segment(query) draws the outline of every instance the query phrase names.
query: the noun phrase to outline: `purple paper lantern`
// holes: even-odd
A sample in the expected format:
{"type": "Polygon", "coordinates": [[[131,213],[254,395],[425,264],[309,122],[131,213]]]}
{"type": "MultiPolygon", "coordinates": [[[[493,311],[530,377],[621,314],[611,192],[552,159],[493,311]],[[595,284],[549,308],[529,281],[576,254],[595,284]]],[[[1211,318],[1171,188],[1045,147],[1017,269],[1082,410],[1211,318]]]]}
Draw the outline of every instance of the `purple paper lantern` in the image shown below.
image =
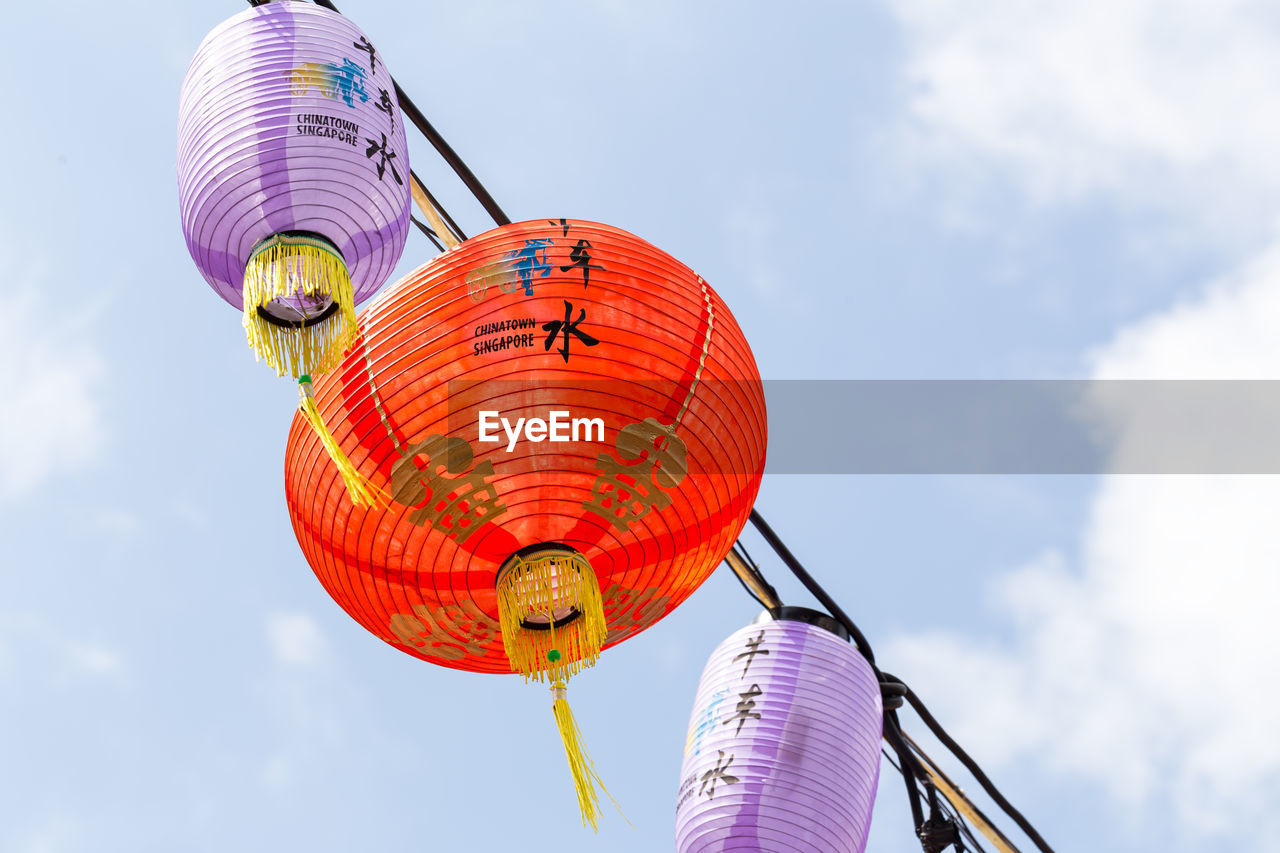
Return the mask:
{"type": "Polygon", "coordinates": [[[300,376],[328,371],[355,334],[355,305],[372,295],[389,277],[403,250],[410,221],[409,165],[405,133],[391,77],[382,58],[358,28],[340,14],[310,3],[279,0],[244,10],[215,28],[199,47],[182,85],[179,107],[177,164],[181,220],[188,248],[200,271],[221,297],[243,311],[250,344],[277,372],[300,376]]]}
{"type": "Polygon", "coordinates": [[[687,738],[676,812],[676,842],[679,853],[761,850],[802,853],[862,853],[865,847],[879,772],[882,711],[880,690],[874,673],[835,620],[806,608],[786,607],[776,621],[767,616],[729,636],[711,655],[700,680],[687,738]]]}

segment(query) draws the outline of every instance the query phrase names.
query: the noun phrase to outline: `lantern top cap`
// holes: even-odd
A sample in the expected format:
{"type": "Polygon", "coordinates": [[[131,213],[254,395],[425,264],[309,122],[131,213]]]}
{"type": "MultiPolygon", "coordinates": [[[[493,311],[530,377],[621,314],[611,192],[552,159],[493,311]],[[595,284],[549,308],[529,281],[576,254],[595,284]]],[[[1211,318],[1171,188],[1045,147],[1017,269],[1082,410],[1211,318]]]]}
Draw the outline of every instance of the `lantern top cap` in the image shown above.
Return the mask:
{"type": "Polygon", "coordinates": [[[805,623],[827,631],[847,642],[851,639],[848,631],[839,621],[825,613],[805,607],[784,605],[777,609],[776,614],[769,611],[764,611],[751,623],[755,625],[773,621],[795,621],[805,623]]]}

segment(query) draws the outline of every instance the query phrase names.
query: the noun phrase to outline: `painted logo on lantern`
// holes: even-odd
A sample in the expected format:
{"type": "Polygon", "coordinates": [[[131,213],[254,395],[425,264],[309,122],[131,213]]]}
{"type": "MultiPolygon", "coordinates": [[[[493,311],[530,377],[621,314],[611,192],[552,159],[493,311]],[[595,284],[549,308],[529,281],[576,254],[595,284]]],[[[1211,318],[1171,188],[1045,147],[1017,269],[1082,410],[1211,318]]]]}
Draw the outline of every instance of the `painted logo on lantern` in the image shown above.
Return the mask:
{"type": "Polygon", "coordinates": [[[548,238],[526,239],[524,247],[510,251],[503,257],[510,259],[511,265],[517,275],[526,296],[533,296],[533,280],[534,276],[547,277],[552,271],[552,266],[546,258],[547,247],[553,245],[554,241],[548,238]]]}
{"type": "MultiPolygon", "coordinates": [[[[548,258],[548,249],[556,244],[553,238],[533,238],[525,240],[525,246],[505,253],[503,260],[474,270],[466,276],[468,294],[472,301],[478,303],[484,300],[489,285],[497,284],[502,292],[509,294],[523,287],[525,296],[533,296],[534,278],[546,278],[557,269],[563,274],[575,270],[581,274],[584,291],[590,284],[590,274],[592,270],[604,272],[607,268],[593,258],[591,242],[583,237],[575,241],[568,252],[567,264],[558,265],[548,258]]],[[[562,218],[563,234],[567,238],[571,226],[562,218]]]]}
{"type": "Polygon", "coordinates": [[[490,285],[497,285],[502,293],[511,294],[523,287],[526,296],[533,296],[534,277],[547,277],[553,270],[553,266],[547,259],[547,248],[555,244],[551,238],[527,239],[523,247],[506,252],[501,260],[478,268],[465,276],[469,296],[473,302],[478,303],[484,299],[490,285]]]}
{"type": "Polygon", "coordinates": [[[291,95],[302,96],[315,87],[324,98],[335,100],[340,99],[354,109],[354,98],[358,96],[362,104],[370,99],[364,87],[365,71],[350,59],[344,57],[341,65],[326,63],[307,62],[282,72],[289,80],[291,95]]]}
{"type": "Polygon", "coordinates": [[[718,709],[728,698],[730,692],[728,688],[719,688],[711,697],[702,715],[692,723],[688,733],[684,752],[687,756],[691,751],[696,755],[700,753],[703,736],[709,732],[714,731],[719,724],[719,713],[718,709]]]}
{"type": "MultiPolygon", "coordinates": [[[[363,36],[353,46],[369,53],[369,73],[350,58],[344,57],[340,65],[322,62],[306,62],[282,72],[288,80],[292,96],[304,96],[313,89],[328,100],[340,100],[354,110],[357,99],[363,104],[371,101],[364,82],[376,67],[376,50],[363,36]]],[[[295,132],[300,135],[328,138],[355,147],[362,138],[366,144],[365,155],[374,167],[380,180],[390,174],[396,184],[403,185],[404,181],[397,166],[397,153],[390,148],[387,134],[380,131],[378,136],[362,135],[358,123],[331,116],[313,113],[297,115],[295,132]]],[[[387,115],[390,129],[394,133],[396,106],[386,88],[378,88],[379,97],[373,106],[387,115]]]]}

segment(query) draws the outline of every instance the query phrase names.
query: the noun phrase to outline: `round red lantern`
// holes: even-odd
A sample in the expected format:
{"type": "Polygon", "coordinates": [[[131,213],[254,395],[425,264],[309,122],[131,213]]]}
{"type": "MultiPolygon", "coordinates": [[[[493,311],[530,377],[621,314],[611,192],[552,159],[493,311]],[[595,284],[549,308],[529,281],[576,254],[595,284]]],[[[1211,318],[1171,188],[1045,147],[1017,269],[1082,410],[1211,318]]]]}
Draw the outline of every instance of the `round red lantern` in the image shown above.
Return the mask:
{"type": "Polygon", "coordinates": [[[563,218],[510,224],[468,240],[382,293],[360,316],[357,339],[337,369],[315,383],[317,405],[347,459],[390,497],[385,506],[354,506],[318,439],[295,417],[286,453],[286,495],[294,529],[308,561],[328,593],[367,630],[408,654],[445,666],[481,672],[517,673],[553,684],[555,712],[569,752],[584,817],[594,823],[594,771],[579,749],[562,682],[608,647],[649,627],[687,598],[721,561],[747,519],[763,473],[766,435],[764,400],[754,359],[740,329],[719,296],[687,266],[624,230],[563,218]]]}

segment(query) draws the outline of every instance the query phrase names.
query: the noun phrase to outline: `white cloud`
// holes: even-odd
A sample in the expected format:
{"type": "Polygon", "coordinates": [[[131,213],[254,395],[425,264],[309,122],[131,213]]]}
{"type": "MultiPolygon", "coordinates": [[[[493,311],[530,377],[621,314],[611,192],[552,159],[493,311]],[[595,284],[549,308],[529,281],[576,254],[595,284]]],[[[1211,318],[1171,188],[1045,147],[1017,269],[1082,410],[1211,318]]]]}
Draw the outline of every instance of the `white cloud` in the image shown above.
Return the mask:
{"type": "Polygon", "coordinates": [[[1146,205],[1178,199],[1180,209],[1217,228],[1230,228],[1269,205],[1280,187],[1280,114],[1274,108],[1274,81],[1280,78],[1280,32],[1274,7],[1248,0],[1078,0],[1068,3],[991,0],[978,4],[941,0],[884,0],[902,24],[906,53],[908,138],[913,154],[927,153],[953,168],[962,163],[1009,177],[1036,200],[1055,201],[1097,193],[1146,205]]]}
{"type": "Polygon", "coordinates": [[[324,656],[325,645],[323,636],[312,618],[302,613],[278,613],[269,614],[267,625],[268,637],[276,662],[287,665],[311,666],[320,662],[324,656]]]}
{"type": "Polygon", "coordinates": [[[1280,379],[1280,242],[1278,238],[1273,245],[1237,270],[1209,284],[1201,294],[1121,330],[1111,342],[1089,356],[1094,375],[1101,379],[1280,379]]]}
{"type": "MultiPolygon", "coordinates": [[[[1008,644],[945,632],[896,638],[882,657],[926,695],[976,753],[994,763],[1030,758],[1062,773],[1083,776],[1126,805],[1169,811],[1184,829],[1204,838],[1250,826],[1250,838],[1274,837],[1280,823],[1272,805],[1280,799],[1280,721],[1280,623],[1274,611],[1280,600],[1280,477],[1107,477],[1094,497],[1074,568],[1053,552],[993,584],[993,606],[1014,626],[1008,644]]],[[[1206,293],[1125,329],[1091,357],[1097,378],[1280,378],[1280,247],[1206,289],[1206,293]]],[[[1127,419],[1122,401],[1112,399],[1107,412],[1119,433],[1119,453],[1140,454],[1125,433],[1151,435],[1149,423],[1127,419]]]]}
{"type": "Polygon", "coordinates": [[[56,472],[77,468],[93,461],[103,447],[103,421],[99,399],[100,384],[105,373],[105,362],[87,335],[87,321],[66,316],[65,311],[29,290],[20,289],[7,301],[0,323],[0,451],[0,500],[24,497],[56,472]]]}

